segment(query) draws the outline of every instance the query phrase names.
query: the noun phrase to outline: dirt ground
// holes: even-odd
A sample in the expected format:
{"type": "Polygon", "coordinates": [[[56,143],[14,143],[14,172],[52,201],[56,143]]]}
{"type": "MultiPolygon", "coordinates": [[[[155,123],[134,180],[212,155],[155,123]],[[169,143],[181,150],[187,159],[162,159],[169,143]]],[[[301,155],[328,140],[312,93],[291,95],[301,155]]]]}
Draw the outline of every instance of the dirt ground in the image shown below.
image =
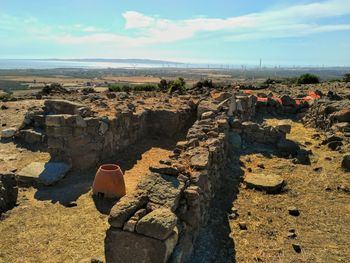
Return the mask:
{"type": "MultiPolygon", "coordinates": [[[[69,175],[55,186],[36,189],[32,188],[21,188],[18,200],[18,206],[7,212],[0,222],[0,231],[1,235],[0,246],[0,262],[90,262],[92,257],[104,259],[104,239],[106,230],[109,226],[107,221],[108,213],[113,203],[109,203],[102,200],[96,200],[92,197],[91,188],[94,172],[92,171],[85,174],[74,173],[69,175]]],[[[119,163],[124,171],[127,192],[133,191],[142,176],[146,174],[150,165],[156,164],[161,159],[169,155],[169,150],[153,147],[143,153],[139,153],[137,149],[133,149],[135,156],[140,156],[139,160],[128,160],[136,164],[130,169],[125,171],[124,167],[129,167],[127,163],[121,159],[119,163]]]]}
{"type": "MultiPolygon", "coordinates": [[[[280,175],[287,183],[285,192],[277,195],[268,195],[261,192],[246,189],[241,185],[237,198],[232,205],[238,210],[238,218],[230,221],[231,235],[234,239],[237,262],[346,262],[350,262],[350,227],[350,193],[341,190],[341,186],[350,187],[350,175],[344,172],[340,167],[342,153],[331,151],[325,146],[320,146],[320,140],[314,139],[312,135],[318,132],[313,129],[305,128],[302,124],[293,122],[291,134],[287,137],[304,145],[313,152],[311,165],[293,164],[290,159],[279,158],[275,156],[271,157],[263,153],[248,153],[240,158],[244,165],[245,173],[249,167],[255,172],[271,173],[280,175]],[[288,210],[292,205],[300,211],[300,215],[296,217],[289,215],[288,210]],[[301,246],[301,253],[295,253],[292,244],[297,244],[301,246]],[[296,238],[287,238],[289,230],[295,230],[296,238]],[[238,224],[244,222],[247,226],[247,230],[240,230],[238,224]],[[265,169],[258,168],[258,164],[263,164],[265,169]]],[[[277,124],[278,120],[273,119],[267,121],[270,125],[277,124]]]]}
{"type": "MultiPolygon", "coordinates": [[[[106,230],[109,226],[107,221],[108,213],[114,203],[93,198],[91,192],[91,185],[96,171],[89,171],[85,173],[69,173],[64,179],[54,186],[34,188],[20,188],[17,206],[3,215],[0,220],[0,262],[89,262],[93,256],[104,260],[104,239],[106,230]]],[[[119,164],[124,172],[127,192],[133,191],[139,181],[148,171],[149,166],[158,163],[160,159],[166,158],[170,154],[175,142],[171,140],[160,140],[155,138],[143,141],[119,154],[112,162],[119,164]]],[[[19,147],[12,142],[0,142],[0,171],[12,171],[19,170],[34,161],[45,162],[51,157],[45,152],[34,152],[19,147]]],[[[26,110],[35,104],[40,105],[41,101],[6,102],[9,109],[0,111],[1,123],[7,125],[0,128],[18,127],[22,123],[26,110]]]]}

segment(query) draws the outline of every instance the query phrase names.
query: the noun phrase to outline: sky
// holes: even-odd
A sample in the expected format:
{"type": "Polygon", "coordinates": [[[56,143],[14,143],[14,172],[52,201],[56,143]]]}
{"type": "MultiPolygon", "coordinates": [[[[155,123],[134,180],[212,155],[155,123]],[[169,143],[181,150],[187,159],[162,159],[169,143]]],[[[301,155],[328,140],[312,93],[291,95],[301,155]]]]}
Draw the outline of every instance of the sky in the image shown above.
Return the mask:
{"type": "Polygon", "coordinates": [[[178,0],[174,1],[156,0],[62,0],[58,1],[36,0],[0,0],[0,58],[131,58],[158,59],[194,63],[257,64],[261,58],[264,65],[281,65],[350,66],[350,0],[204,0],[178,0]]]}

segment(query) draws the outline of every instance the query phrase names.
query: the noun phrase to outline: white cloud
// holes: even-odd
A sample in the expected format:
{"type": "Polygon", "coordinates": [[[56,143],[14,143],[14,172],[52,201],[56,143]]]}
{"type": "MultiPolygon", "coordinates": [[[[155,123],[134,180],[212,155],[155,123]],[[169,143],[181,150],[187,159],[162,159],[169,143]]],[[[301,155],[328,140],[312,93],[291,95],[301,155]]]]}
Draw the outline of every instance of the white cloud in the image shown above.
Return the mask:
{"type": "Polygon", "coordinates": [[[145,28],[151,26],[155,20],[153,17],[150,17],[145,15],[138,12],[133,11],[129,11],[122,14],[126,21],[126,26],[125,24],[126,29],[141,28],[145,28]]]}
{"type": "MultiPolygon", "coordinates": [[[[209,18],[199,17],[190,19],[178,20],[172,20],[161,18],[158,16],[150,16],[134,11],[129,11],[122,14],[125,21],[125,34],[108,31],[104,31],[89,25],[78,24],[71,26],[54,26],[44,27],[46,30],[41,30],[42,27],[36,19],[32,18],[25,20],[27,30],[43,39],[64,44],[103,44],[114,45],[120,47],[132,47],[165,43],[170,43],[193,38],[202,33],[209,38],[214,37],[223,41],[241,41],[265,38],[273,38],[296,37],[315,33],[350,30],[350,24],[324,24],[319,21],[323,19],[339,17],[346,15],[350,15],[350,1],[346,0],[328,0],[305,4],[298,4],[291,6],[239,16],[224,19],[220,18],[209,18]],[[79,31],[82,34],[74,34],[79,31]]],[[[11,27],[12,20],[6,23],[2,20],[0,15],[0,27],[11,27]]]]}

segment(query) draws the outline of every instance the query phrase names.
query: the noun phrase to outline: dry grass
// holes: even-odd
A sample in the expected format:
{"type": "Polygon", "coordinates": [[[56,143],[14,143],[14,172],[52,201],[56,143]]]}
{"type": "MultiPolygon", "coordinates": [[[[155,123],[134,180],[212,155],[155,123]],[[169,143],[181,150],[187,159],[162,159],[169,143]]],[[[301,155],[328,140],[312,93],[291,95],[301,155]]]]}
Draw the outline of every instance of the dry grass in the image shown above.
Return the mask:
{"type": "MultiPolygon", "coordinates": [[[[75,173],[69,175],[55,186],[41,189],[20,189],[17,207],[7,212],[0,222],[0,262],[12,262],[16,263],[35,262],[89,262],[93,256],[104,260],[104,243],[105,233],[108,227],[107,215],[101,213],[91,195],[90,189],[92,178],[88,175],[75,173]],[[54,198],[63,199],[72,194],[78,196],[75,207],[67,207],[57,202],[54,198]]],[[[148,172],[149,166],[157,164],[159,160],[168,157],[171,151],[156,147],[149,147],[148,144],[156,144],[151,140],[134,147],[130,147],[124,156],[125,160],[121,165],[125,170],[125,177],[127,192],[133,191],[140,179],[148,172]],[[131,160],[129,153],[134,158],[139,158],[131,160]]],[[[13,143],[1,144],[0,158],[6,154],[15,155],[17,158],[0,162],[1,170],[11,167],[21,168],[33,161],[47,161],[49,157],[47,153],[35,153],[17,148],[13,143]]]]}
{"type": "MultiPolygon", "coordinates": [[[[313,152],[312,165],[295,165],[289,160],[276,157],[268,158],[260,154],[252,154],[241,158],[247,168],[252,168],[254,172],[274,173],[280,175],[286,180],[288,189],[285,193],[277,195],[268,195],[261,192],[245,189],[242,185],[237,200],[233,203],[239,212],[239,218],[230,222],[235,244],[237,262],[350,262],[350,227],[350,195],[336,189],[339,185],[350,186],[350,177],[340,169],[341,154],[330,150],[324,146],[319,147],[319,142],[310,137],[316,130],[304,128],[302,124],[293,123],[292,133],[288,137],[303,144],[307,141],[312,144],[308,146],[313,152]],[[290,206],[296,206],[301,214],[297,217],[289,216],[287,208],[290,206]],[[292,249],[292,243],[299,243],[302,247],[302,253],[298,254],[292,249]],[[287,239],[289,229],[296,229],[297,239],[287,239]],[[248,231],[239,231],[238,222],[247,222],[248,231]],[[265,167],[264,171],[257,167],[258,163],[263,163],[265,167]],[[314,171],[315,167],[322,167],[322,171],[314,171]],[[325,191],[326,187],[330,187],[332,191],[325,191]],[[326,160],[325,157],[332,157],[331,161],[326,160]]],[[[278,120],[268,120],[269,125],[276,124],[278,120]]]]}

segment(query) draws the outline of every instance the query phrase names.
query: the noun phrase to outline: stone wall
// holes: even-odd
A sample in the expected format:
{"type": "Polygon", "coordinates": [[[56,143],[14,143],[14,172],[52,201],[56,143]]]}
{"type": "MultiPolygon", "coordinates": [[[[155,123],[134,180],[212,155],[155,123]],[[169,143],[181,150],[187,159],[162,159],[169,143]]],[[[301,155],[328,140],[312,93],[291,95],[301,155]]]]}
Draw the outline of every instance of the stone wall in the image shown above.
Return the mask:
{"type": "Polygon", "coordinates": [[[255,115],[255,102],[253,97],[243,95],[239,96],[235,95],[217,105],[209,100],[203,100],[199,103],[197,115],[198,119],[188,131],[186,141],[178,142],[170,159],[161,160],[159,165],[151,167],[149,174],[145,175],[134,193],[125,196],[112,208],[109,219],[110,228],[107,232],[105,240],[105,253],[107,262],[184,262],[190,256],[197,237],[201,228],[205,227],[209,218],[209,211],[211,202],[220,189],[223,173],[229,154],[236,154],[241,148],[243,140],[251,142],[275,144],[285,137],[288,129],[287,125],[281,125],[277,127],[264,126],[248,121],[255,115]]]}
{"type": "Polygon", "coordinates": [[[144,176],[135,192],[124,197],[112,208],[109,220],[111,226],[107,233],[105,241],[105,252],[107,262],[165,262],[169,260],[173,262],[183,262],[190,253],[200,228],[205,225],[208,219],[208,211],[210,203],[215,194],[220,183],[221,171],[225,167],[227,152],[227,136],[229,127],[226,116],[220,113],[204,114],[204,118],[195,122],[188,132],[186,140],[178,142],[170,159],[160,161],[159,165],[150,168],[149,174],[144,176]]]}
{"type": "Polygon", "coordinates": [[[21,128],[18,133],[18,137],[27,143],[31,142],[36,143],[47,141],[47,147],[53,161],[63,161],[72,164],[72,168],[82,170],[94,167],[99,163],[103,162],[110,159],[120,151],[142,139],[149,136],[163,136],[172,137],[188,128],[193,123],[195,106],[184,105],[177,109],[171,110],[155,109],[148,109],[138,112],[127,110],[117,113],[115,117],[104,117],[96,116],[88,107],[68,101],[60,100],[47,100],[43,109],[38,109],[28,112],[21,128]],[[27,140],[28,133],[33,134],[38,133],[38,140],[34,141],[27,140]],[[40,134],[35,128],[40,128],[42,132],[40,134]]]}

